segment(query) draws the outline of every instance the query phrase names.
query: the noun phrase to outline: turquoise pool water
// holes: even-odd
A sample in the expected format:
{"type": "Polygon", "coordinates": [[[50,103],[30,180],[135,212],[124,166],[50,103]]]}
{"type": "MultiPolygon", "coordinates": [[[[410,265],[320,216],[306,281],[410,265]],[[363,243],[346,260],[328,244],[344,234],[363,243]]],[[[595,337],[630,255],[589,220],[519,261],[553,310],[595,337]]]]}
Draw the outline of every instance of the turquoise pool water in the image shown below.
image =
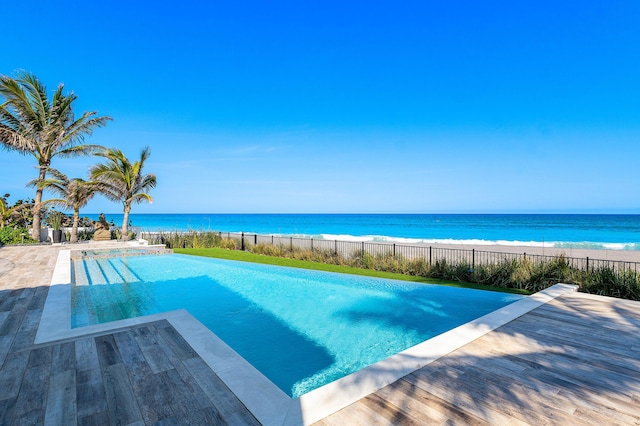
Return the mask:
{"type": "Polygon", "coordinates": [[[72,288],[72,328],[184,308],[211,330],[291,397],[296,397],[349,374],[522,298],[517,295],[355,276],[173,254],[158,256],[141,256],[74,260],[75,284],[72,288]]]}

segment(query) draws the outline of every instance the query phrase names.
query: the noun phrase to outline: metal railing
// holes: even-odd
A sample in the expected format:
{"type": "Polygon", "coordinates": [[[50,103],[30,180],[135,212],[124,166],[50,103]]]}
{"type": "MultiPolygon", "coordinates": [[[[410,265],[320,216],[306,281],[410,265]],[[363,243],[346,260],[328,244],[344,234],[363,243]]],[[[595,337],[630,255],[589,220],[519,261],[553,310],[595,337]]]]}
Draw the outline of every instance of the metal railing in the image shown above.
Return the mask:
{"type": "MultiPolygon", "coordinates": [[[[372,256],[386,256],[401,257],[408,260],[424,259],[431,266],[437,262],[444,262],[448,264],[465,265],[472,269],[481,266],[493,265],[505,262],[526,260],[535,264],[548,263],[562,257],[569,266],[576,269],[590,271],[607,268],[617,272],[633,271],[637,273],[640,269],[640,262],[606,260],[587,257],[570,257],[562,255],[538,255],[538,254],[499,252],[471,249],[446,248],[435,246],[415,244],[403,244],[380,242],[364,242],[319,239],[289,236],[210,231],[222,238],[234,240],[238,249],[243,250],[250,250],[251,246],[260,244],[276,246],[291,250],[296,249],[326,251],[347,258],[366,253],[372,256]]],[[[150,240],[163,234],[156,232],[142,232],[143,238],[150,240]]]]}

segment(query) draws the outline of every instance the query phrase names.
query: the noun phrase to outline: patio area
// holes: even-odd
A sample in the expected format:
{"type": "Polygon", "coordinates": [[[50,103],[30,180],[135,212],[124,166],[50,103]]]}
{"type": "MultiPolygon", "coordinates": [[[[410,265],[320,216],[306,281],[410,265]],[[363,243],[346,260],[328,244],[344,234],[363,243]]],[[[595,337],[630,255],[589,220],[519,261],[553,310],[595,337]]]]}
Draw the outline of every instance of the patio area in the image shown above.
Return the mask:
{"type": "MultiPolygon", "coordinates": [[[[570,292],[544,305],[323,419],[319,425],[368,424],[640,424],[640,303],[570,292]]],[[[0,424],[233,424],[260,424],[214,372],[167,321],[160,321],[39,345],[34,342],[59,250],[69,246],[0,247],[0,424]]]]}

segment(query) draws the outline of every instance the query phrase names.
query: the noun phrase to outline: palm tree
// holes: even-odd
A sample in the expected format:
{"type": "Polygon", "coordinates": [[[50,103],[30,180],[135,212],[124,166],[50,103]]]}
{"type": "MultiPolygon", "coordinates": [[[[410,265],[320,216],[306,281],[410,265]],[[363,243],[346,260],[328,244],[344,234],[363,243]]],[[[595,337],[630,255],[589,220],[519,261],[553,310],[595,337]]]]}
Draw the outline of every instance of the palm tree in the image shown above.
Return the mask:
{"type": "MultiPolygon", "coordinates": [[[[53,158],[57,156],[64,157],[72,157],[91,154],[101,147],[94,145],[82,144],[85,137],[91,135],[95,128],[104,126],[111,117],[96,117],[97,112],[85,112],[76,120],[71,106],[78,97],[72,92],[67,95],[63,94],[64,85],[60,83],[51,100],[47,98],[46,88],[33,74],[21,71],[15,79],[5,76],[0,76],[0,94],[5,100],[0,106],[0,147],[27,155],[32,155],[37,159],[39,170],[38,181],[45,180],[53,158]]],[[[41,207],[43,188],[36,184],[36,195],[33,210],[32,237],[40,241],[41,207]]]]}
{"type": "Polygon", "coordinates": [[[98,182],[86,181],[80,178],[69,179],[66,175],[54,169],[48,169],[53,177],[41,181],[36,179],[28,183],[31,185],[37,185],[52,192],[60,197],[44,201],[43,204],[52,204],[67,209],[73,209],[73,221],[70,239],[70,242],[77,242],[78,238],[78,234],[79,214],[80,208],[84,207],[98,191],[100,185],[98,182]]]}
{"type": "Polygon", "coordinates": [[[151,152],[149,147],[145,147],[142,151],[139,160],[131,163],[121,150],[113,148],[97,152],[96,155],[105,158],[108,162],[94,166],[90,169],[91,179],[100,183],[100,192],[108,198],[114,201],[123,202],[124,214],[121,233],[124,240],[128,240],[128,218],[133,203],[140,203],[144,201],[153,202],[152,197],[146,193],[156,186],[156,178],[154,174],[142,174],[145,161],[149,158],[151,152]]]}

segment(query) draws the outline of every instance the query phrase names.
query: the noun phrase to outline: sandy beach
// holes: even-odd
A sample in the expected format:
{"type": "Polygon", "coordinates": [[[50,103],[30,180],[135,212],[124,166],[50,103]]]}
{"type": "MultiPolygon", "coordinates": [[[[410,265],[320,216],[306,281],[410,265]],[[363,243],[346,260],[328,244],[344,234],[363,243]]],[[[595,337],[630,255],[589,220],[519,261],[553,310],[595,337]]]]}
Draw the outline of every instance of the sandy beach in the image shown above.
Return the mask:
{"type": "Polygon", "coordinates": [[[524,253],[538,255],[546,255],[551,256],[563,254],[568,257],[580,258],[584,258],[615,261],[640,262],[640,251],[628,250],[594,250],[575,248],[534,247],[530,246],[492,245],[475,245],[453,244],[429,244],[435,248],[460,249],[482,251],[505,253],[524,253]]]}

